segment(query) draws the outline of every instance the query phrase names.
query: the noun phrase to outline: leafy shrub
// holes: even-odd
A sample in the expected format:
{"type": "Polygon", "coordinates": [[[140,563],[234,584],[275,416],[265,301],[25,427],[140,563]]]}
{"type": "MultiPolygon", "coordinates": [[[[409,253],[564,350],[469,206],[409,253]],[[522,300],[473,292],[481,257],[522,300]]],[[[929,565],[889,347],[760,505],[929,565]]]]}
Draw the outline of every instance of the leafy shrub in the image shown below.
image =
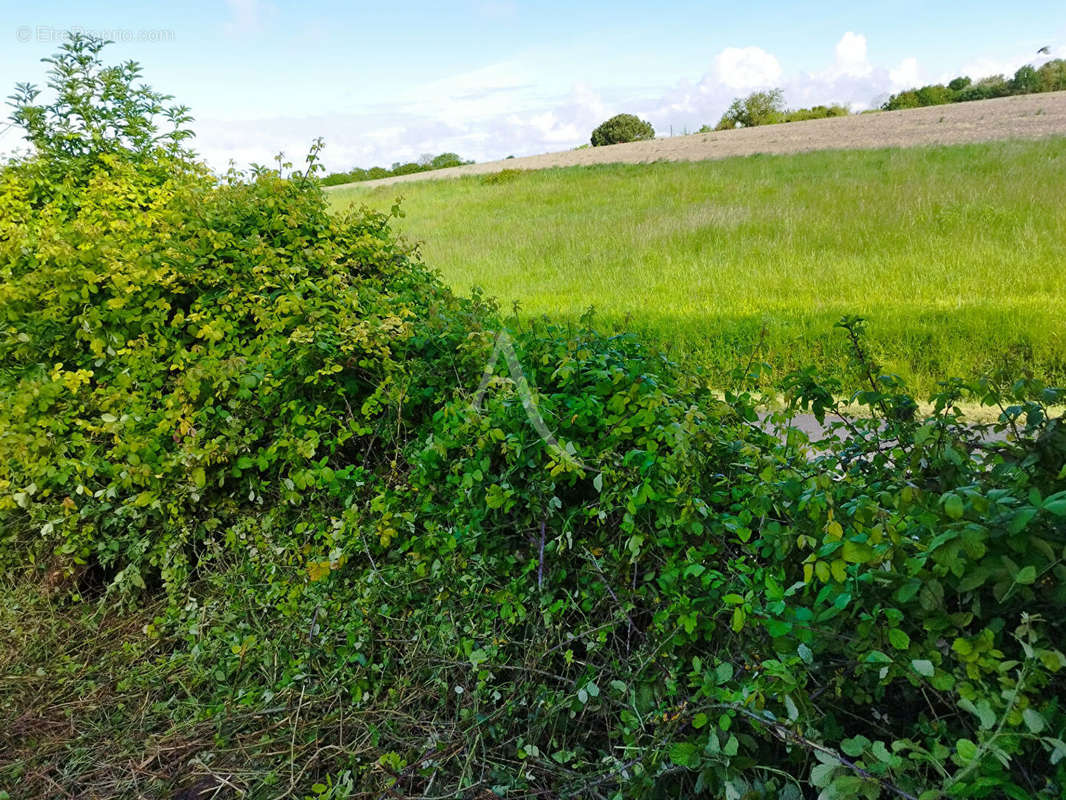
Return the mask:
{"type": "MultiPolygon", "coordinates": [[[[285,529],[300,516],[309,537],[329,530],[327,514],[388,451],[397,432],[418,418],[440,377],[431,352],[459,366],[469,304],[458,302],[389,235],[387,217],[364,210],[334,217],[313,178],[260,169],[249,178],[233,173],[218,181],[170,146],[144,148],[123,138],[127,129],[50,126],[29,129],[36,154],[0,172],[0,318],[4,323],[0,344],[0,527],[8,538],[46,559],[54,549],[67,565],[98,563],[126,586],[138,587],[157,576],[176,589],[212,541],[285,529]]],[[[74,39],[51,74],[58,100],[42,111],[22,100],[15,117],[71,119],[71,101],[95,74],[107,74],[87,40],[74,39]]],[[[154,127],[135,128],[142,141],[159,141],[154,127]]],[[[102,97],[123,93],[111,86],[92,101],[105,107],[102,97]]]]}
{"type": "Polygon", "coordinates": [[[848,108],[844,106],[835,104],[829,106],[819,105],[808,108],[804,108],[786,111],[781,117],[780,122],[791,122],[848,116],[850,112],[848,108]]]}
{"type": "Polygon", "coordinates": [[[954,98],[954,94],[949,88],[942,85],[931,85],[920,88],[916,93],[919,105],[923,107],[940,105],[952,102],[954,98]]]}
{"type": "Polygon", "coordinates": [[[468,163],[473,163],[464,161],[457,153],[443,153],[432,158],[429,164],[432,169],[440,169],[461,166],[468,163]]]}
{"type": "MultiPolygon", "coordinates": [[[[792,110],[786,109],[781,88],[768,91],[754,92],[746,97],[734,99],[714,130],[729,130],[739,127],[747,127],[843,116],[850,114],[847,107],[835,104],[828,106],[823,105],[792,110]]],[[[713,130],[704,124],[697,133],[704,133],[713,130]]]]}
{"type": "Polygon", "coordinates": [[[631,114],[618,114],[598,126],[592,133],[590,142],[593,147],[654,139],[655,133],[651,124],[631,114]]]}
{"type": "Polygon", "coordinates": [[[1010,82],[1010,86],[1011,94],[1027,94],[1041,91],[1041,79],[1036,69],[1030,65],[1026,64],[1018,69],[1010,82]]]}
{"type": "Polygon", "coordinates": [[[785,109],[782,89],[772,89],[765,91],[756,91],[744,98],[735,98],[716,126],[716,130],[726,130],[738,127],[749,127],[770,124],[779,120],[785,109]]]}
{"type": "Polygon", "coordinates": [[[1040,79],[1040,86],[1039,91],[1043,92],[1058,91],[1066,90],[1066,59],[1054,59],[1043,64],[1037,71],[1040,79]]]}
{"type": "Polygon", "coordinates": [[[518,179],[524,170],[516,169],[504,169],[499,171],[482,176],[480,182],[484,185],[494,185],[510,183],[518,179]]]}

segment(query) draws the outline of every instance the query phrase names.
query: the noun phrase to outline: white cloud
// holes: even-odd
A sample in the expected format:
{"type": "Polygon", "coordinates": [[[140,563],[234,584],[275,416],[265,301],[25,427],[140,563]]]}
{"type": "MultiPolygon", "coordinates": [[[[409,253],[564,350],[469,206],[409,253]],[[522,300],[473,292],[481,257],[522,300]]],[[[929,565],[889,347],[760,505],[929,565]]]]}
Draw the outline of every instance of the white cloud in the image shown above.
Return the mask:
{"type": "Polygon", "coordinates": [[[835,67],[835,73],[843,75],[863,76],[871,74],[873,68],[867,58],[867,41],[866,36],[849,31],[844,34],[835,47],[836,62],[835,67]]]}
{"type": "MultiPolygon", "coordinates": [[[[701,78],[680,80],[674,86],[655,90],[573,84],[568,92],[545,93],[540,84],[541,64],[532,58],[519,56],[469,71],[428,80],[394,102],[359,114],[331,114],[318,117],[237,121],[208,120],[198,124],[195,145],[213,166],[221,169],[231,157],[241,165],[254,161],[268,164],[280,150],[299,164],[312,139],[320,135],[327,141],[322,160],[330,171],[413,160],[423,153],[453,152],[478,161],[556,151],[585,143],[596,124],[619,112],[635,113],[651,122],[660,135],[715,123],[733,98],[760,88],[781,87],[791,108],[840,102],[857,111],[881,104],[890,94],[934,79],[923,74],[917,58],[906,58],[894,65],[876,65],[870,62],[867,36],[848,30],[825,55],[823,68],[812,71],[787,71],[775,55],[755,46],[725,48],[710,58],[708,71],[701,78]]],[[[1011,72],[1028,59],[1022,56],[977,61],[942,79],[965,73],[977,78],[992,72],[1011,72]]],[[[250,4],[255,14],[245,20],[262,20],[260,0],[231,0],[237,4],[250,4]]],[[[1032,63],[1043,63],[1034,53],[1032,63]]]]}
{"type": "Polygon", "coordinates": [[[776,57],[758,47],[735,48],[730,46],[716,56],[713,63],[712,74],[717,82],[732,89],[752,89],[771,86],[777,83],[782,73],[781,65],[776,57]]]}
{"type": "Polygon", "coordinates": [[[920,81],[918,63],[916,58],[904,58],[897,66],[889,71],[889,76],[893,88],[899,90],[917,87],[920,81]]]}

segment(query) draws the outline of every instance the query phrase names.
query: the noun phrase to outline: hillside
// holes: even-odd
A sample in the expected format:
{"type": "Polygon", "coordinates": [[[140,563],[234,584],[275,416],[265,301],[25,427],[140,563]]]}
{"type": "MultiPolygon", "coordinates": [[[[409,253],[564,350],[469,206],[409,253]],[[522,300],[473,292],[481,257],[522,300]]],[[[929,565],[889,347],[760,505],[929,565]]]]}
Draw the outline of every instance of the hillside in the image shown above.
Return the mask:
{"type": "MultiPolygon", "coordinates": [[[[1018,141],[898,149],[831,151],[687,163],[621,164],[475,177],[403,186],[403,233],[422,244],[423,257],[459,292],[478,284],[508,309],[517,301],[526,319],[543,314],[573,321],[592,305],[602,321],[647,333],[678,356],[691,356],[723,378],[762,340],[763,357],[782,370],[812,361],[829,370],[846,361],[844,338],[832,326],[842,314],[866,316],[878,353],[888,368],[929,391],[945,375],[973,376],[998,366],[1031,370],[1049,380],[1062,381],[1066,334],[1061,266],[1066,260],[1066,210],[1051,186],[1066,185],[1066,137],[1033,142],[1018,141]]],[[[387,211],[401,192],[398,186],[357,186],[328,195],[337,209],[353,201],[387,211]]],[[[784,135],[792,125],[765,130],[784,135]]]]}
{"type": "Polygon", "coordinates": [[[613,163],[644,163],[658,161],[697,161],[758,154],[781,154],[830,149],[858,149],[963,143],[1009,139],[1036,139],[1056,135],[1066,135],[1066,92],[1055,92],[888,112],[876,113],[658,139],[650,141],[508,159],[382,179],[361,184],[368,186],[485,174],[507,169],[534,170],[548,168],[613,163]]]}

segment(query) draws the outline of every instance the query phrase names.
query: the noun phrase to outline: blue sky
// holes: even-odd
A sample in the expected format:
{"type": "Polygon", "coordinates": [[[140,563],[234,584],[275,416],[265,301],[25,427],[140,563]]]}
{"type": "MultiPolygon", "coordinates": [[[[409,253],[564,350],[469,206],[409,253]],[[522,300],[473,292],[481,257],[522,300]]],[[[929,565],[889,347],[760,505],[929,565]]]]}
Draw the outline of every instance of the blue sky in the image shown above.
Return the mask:
{"type": "MultiPolygon", "coordinates": [[[[213,166],[267,162],[279,151],[299,159],[315,136],[326,138],[325,163],[331,169],[385,164],[449,150],[478,161],[564,149],[583,143],[596,123],[621,110],[650,119],[660,135],[715,123],[732,98],[758,88],[781,86],[792,105],[844,101],[858,110],[880,101],[887,93],[918,83],[1012,71],[1025,62],[1038,61],[1037,48],[1050,45],[1053,55],[1066,58],[1066,2],[1033,0],[1024,4],[900,2],[888,3],[682,2],[467,0],[460,2],[289,3],[278,0],[228,0],[149,4],[141,2],[3,2],[0,6],[0,74],[7,88],[22,80],[43,83],[45,67],[38,61],[54,51],[64,29],[82,28],[115,38],[109,58],[139,60],[150,83],[193,108],[198,149],[213,166]]],[[[4,151],[17,144],[10,131],[0,141],[4,151]]]]}

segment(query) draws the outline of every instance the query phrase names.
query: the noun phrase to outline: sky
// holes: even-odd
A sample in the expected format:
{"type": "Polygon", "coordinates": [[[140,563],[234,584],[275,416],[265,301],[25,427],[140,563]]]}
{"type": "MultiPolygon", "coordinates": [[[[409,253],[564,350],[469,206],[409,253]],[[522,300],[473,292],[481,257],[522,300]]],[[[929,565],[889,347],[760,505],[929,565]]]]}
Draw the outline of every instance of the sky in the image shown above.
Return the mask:
{"type": "MultiPolygon", "coordinates": [[[[493,0],[298,3],[279,0],[190,0],[172,3],[0,1],[0,71],[5,97],[18,81],[46,83],[44,59],[56,50],[66,30],[81,29],[116,41],[104,53],[110,62],[134,60],[142,65],[147,83],[193,109],[194,147],[213,168],[271,162],[280,151],[299,164],[315,137],[324,137],[323,164],[331,171],[413,160],[424,154],[451,152],[478,161],[569,149],[586,142],[593,127],[616,113],[635,113],[651,122],[661,137],[715,124],[732,99],[757,89],[781,87],[790,107],[839,102],[860,110],[878,105],[892,92],[961,75],[1012,74],[1019,66],[1048,59],[1036,51],[1049,46],[1051,57],[1066,57],[1066,0],[1031,0],[1018,6],[996,2],[785,2],[752,0],[746,3],[606,0],[533,1],[493,0]]],[[[0,151],[10,152],[20,144],[15,130],[0,135],[0,151]]]]}

